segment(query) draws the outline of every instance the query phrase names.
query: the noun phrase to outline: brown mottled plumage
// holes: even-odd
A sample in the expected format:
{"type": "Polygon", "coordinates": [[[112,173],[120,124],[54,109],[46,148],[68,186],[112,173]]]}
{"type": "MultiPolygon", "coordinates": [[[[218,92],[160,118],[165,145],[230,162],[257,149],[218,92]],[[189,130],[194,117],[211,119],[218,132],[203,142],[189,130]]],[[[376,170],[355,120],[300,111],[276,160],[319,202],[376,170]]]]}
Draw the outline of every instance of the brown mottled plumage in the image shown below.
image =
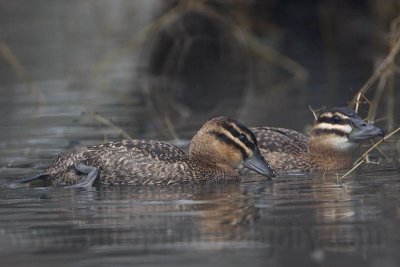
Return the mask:
{"type": "Polygon", "coordinates": [[[91,186],[94,181],[105,184],[145,185],[164,184],[210,182],[219,182],[231,180],[239,180],[240,177],[236,167],[242,163],[246,166],[266,176],[271,177],[273,173],[268,164],[261,155],[254,135],[249,129],[238,122],[225,117],[217,117],[205,123],[193,138],[188,153],[173,145],[165,142],[152,140],[126,140],[87,147],[77,147],[60,154],[42,174],[34,177],[22,179],[21,183],[43,178],[52,185],[72,185],[76,187],[84,187],[91,186]]]}
{"type": "Polygon", "coordinates": [[[293,171],[320,171],[343,169],[351,167],[353,161],[353,157],[359,146],[360,142],[379,136],[383,136],[384,132],[380,129],[372,125],[367,123],[350,108],[338,107],[322,112],[315,121],[309,138],[300,133],[290,129],[266,127],[258,127],[250,128],[257,137],[260,150],[273,169],[278,172],[293,171]]]}

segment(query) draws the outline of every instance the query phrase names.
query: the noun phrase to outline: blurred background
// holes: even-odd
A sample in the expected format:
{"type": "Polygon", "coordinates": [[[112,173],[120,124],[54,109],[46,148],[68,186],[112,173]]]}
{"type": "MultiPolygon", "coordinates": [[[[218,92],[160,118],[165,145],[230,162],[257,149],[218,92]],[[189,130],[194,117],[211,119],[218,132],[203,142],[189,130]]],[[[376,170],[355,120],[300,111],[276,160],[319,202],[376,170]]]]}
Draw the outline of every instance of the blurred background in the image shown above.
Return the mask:
{"type": "Polygon", "coordinates": [[[41,172],[57,154],[76,144],[88,145],[124,138],[153,138],[175,142],[189,138],[208,119],[217,115],[227,115],[238,119],[250,126],[267,125],[291,128],[304,132],[314,119],[309,107],[316,109],[325,106],[345,106],[354,100],[358,101],[361,115],[370,119],[388,132],[399,126],[399,100],[400,0],[215,0],[211,1],[133,0],[0,0],[0,266],[133,266],[235,266],[399,266],[400,214],[399,136],[384,143],[391,152],[378,155],[389,164],[367,164],[341,181],[336,173],[320,173],[295,176],[283,175],[271,182],[260,176],[246,176],[241,183],[166,187],[96,187],[84,190],[22,188],[15,185],[16,178],[41,172]]]}
{"type": "MultiPolygon", "coordinates": [[[[206,120],[217,115],[227,115],[239,119],[249,126],[267,125],[291,128],[301,131],[314,120],[308,106],[315,108],[347,105],[387,56],[398,40],[399,1],[319,0],[302,1],[260,0],[167,1],[163,0],[89,0],[71,1],[51,0],[29,1],[0,1],[0,111],[0,158],[3,172],[18,175],[30,169],[42,169],[54,155],[77,143],[86,145],[123,137],[171,139],[190,138],[195,130],[206,120]]],[[[373,117],[380,126],[390,130],[398,126],[399,80],[396,52],[387,66],[376,78],[361,101],[374,103],[373,117]]],[[[364,110],[368,110],[370,105],[364,104],[364,110]]]]}

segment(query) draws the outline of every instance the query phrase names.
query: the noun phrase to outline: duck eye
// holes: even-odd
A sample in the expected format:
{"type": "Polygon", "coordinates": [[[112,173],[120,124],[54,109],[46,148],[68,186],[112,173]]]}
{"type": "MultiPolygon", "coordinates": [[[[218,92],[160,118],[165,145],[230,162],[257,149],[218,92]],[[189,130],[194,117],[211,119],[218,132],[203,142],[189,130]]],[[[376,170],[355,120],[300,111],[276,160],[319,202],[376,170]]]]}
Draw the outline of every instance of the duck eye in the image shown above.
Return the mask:
{"type": "Polygon", "coordinates": [[[239,137],[238,137],[241,142],[245,142],[247,139],[247,138],[244,134],[240,134],[239,137]]]}
{"type": "Polygon", "coordinates": [[[335,117],[334,115],[332,119],[333,121],[333,122],[337,124],[338,123],[340,123],[341,119],[339,116],[335,115],[335,117]]]}

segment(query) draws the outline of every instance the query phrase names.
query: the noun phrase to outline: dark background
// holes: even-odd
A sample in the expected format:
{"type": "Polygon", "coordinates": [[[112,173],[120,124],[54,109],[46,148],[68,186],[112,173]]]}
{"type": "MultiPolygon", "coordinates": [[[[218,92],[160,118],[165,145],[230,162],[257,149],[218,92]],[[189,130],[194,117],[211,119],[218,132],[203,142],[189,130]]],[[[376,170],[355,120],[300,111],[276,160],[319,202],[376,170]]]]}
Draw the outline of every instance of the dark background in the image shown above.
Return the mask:
{"type": "MultiPolygon", "coordinates": [[[[134,137],[150,137],[168,139],[178,136],[189,137],[205,120],[217,115],[228,115],[239,119],[249,125],[269,125],[287,127],[303,131],[306,124],[312,123],[312,116],[307,106],[345,106],[349,102],[389,52],[392,44],[390,25],[399,13],[399,1],[316,0],[312,1],[170,1],[148,0],[134,1],[64,1],[58,0],[18,1],[0,1],[0,91],[2,102],[0,110],[4,115],[0,125],[6,128],[40,124],[41,131],[56,129],[65,143],[85,140],[91,129],[72,133],[56,127],[81,126],[78,121],[82,112],[96,112],[134,137]]],[[[394,81],[377,101],[379,125],[385,128],[393,128],[398,122],[398,78],[392,74],[394,81]],[[388,100],[392,108],[387,110],[388,100]]],[[[375,98],[376,83],[366,94],[371,101],[375,98]]],[[[97,120],[83,123],[100,126],[105,124],[97,120]]],[[[120,135],[107,132],[103,134],[115,139],[120,135]]],[[[4,133],[7,140],[12,135],[4,133]]],[[[32,134],[22,139],[33,138],[32,134]]]]}

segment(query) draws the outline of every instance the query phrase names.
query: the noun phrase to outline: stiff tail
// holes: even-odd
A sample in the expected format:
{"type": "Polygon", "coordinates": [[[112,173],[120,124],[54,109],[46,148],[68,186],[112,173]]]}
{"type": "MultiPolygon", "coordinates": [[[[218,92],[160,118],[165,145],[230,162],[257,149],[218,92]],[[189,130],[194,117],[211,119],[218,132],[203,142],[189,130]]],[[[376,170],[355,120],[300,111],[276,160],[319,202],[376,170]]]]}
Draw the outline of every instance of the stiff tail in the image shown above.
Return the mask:
{"type": "Polygon", "coordinates": [[[50,176],[47,174],[39,174],[37,175],[25,177],[20,178],[18,182],[21,183],[28,183],[35,180],[45,180],[50,176]]]}

